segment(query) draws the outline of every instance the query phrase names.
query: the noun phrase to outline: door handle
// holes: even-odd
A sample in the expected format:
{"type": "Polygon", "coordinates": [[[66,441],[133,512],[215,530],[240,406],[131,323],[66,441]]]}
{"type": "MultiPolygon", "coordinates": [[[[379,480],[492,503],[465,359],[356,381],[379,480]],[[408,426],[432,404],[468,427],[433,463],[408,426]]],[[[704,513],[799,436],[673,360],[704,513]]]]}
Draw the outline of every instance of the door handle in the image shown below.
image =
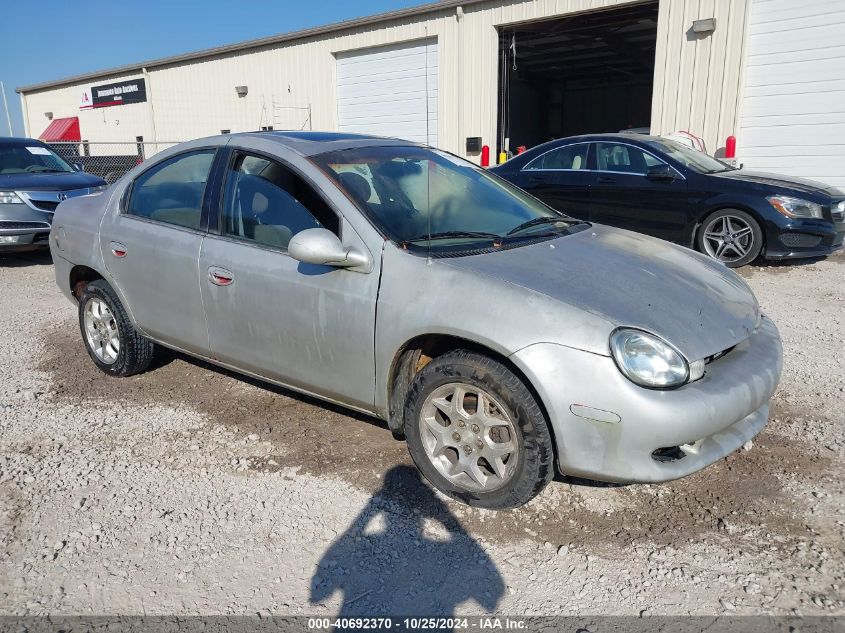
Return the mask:
{"type": "Polygon", "coordinates": [[[615,178],[604,176],[601,176],[597,177],[597,182],[603,184],[614,184],[617,182],[615,178]]]}
{"type": "Polygon", "coordinates": [[[217,267],[210,267],[208,270],[208,278],[211,283],[218,286],[231,286],[234,282],[234,277],[232,273],[227,270],[217,267]]]}
{"type": "Polygon", "coordinates": [[[127,251],[126,246],[121,243],[117,242],[111,242],[110,245],[111,252],[115,257],[119,258],[123,258],[127,255],[127,251]]]}

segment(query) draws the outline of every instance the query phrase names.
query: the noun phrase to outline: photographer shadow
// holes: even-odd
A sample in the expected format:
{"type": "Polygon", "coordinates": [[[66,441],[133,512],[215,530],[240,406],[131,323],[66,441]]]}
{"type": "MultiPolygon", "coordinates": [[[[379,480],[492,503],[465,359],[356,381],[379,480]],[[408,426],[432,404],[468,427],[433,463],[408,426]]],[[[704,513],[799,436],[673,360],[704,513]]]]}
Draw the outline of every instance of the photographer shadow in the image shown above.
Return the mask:
{"type": "Polygon", "coordinates": [[[338,591],[344,596],[338,618],[357,617],[416,616],[454,617],[456,606],[472,598],[488,613],[494,610],[504,594],[505,584],[494,563],[474,538],[464,530],[459,521],[423,481],[415,467],[397,466],[387,472],[383,484],[348,528],[324,554],[312,579],[310,600],[312,604],[324,601],[338,591]]]}

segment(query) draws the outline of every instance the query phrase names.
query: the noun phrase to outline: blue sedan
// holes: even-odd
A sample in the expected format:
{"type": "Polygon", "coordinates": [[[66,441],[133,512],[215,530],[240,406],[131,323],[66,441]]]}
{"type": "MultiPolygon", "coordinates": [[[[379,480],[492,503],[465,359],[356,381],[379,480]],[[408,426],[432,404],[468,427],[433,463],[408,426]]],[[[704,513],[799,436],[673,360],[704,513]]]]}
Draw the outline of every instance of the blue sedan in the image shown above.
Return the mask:
{"type": "Polygon", "coordinates": [[[665,138],[625,134],[602,134],[563,138],[540,145],[491,170],[569,216],[644,233],[693,248],[731,267],[740,267],[760,257],[772,259],[825,256],[841,248],[845,234],[845,191],[813,181],[739,169],[665,138]]]}

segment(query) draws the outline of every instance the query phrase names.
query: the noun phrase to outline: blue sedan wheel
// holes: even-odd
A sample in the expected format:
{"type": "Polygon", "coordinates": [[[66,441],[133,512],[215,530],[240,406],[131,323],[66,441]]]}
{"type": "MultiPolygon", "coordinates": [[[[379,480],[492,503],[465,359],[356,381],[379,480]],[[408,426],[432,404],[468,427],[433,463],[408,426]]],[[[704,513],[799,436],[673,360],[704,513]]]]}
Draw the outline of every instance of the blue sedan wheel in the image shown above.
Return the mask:
{"type": "Polygon", "coordinates": [[[728,209],[715,212],[706,219],[700,232],[698,242],[699,250],[730,267],[739,267],[747,264],[757,258],[762,247],[762,232],[756,220],[744,211],[733,209],[728,209]]]}

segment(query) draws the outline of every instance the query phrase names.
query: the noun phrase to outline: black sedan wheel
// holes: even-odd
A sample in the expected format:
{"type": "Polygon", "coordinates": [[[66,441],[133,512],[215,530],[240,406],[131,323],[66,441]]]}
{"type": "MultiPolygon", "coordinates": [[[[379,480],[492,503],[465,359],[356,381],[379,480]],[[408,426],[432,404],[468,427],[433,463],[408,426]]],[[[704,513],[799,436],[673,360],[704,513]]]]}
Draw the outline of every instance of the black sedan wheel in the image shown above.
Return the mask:
{"type": "Polygon", "coordinates": [[[763,236],[759,225],[753,217],[744,211],[733,209],[724,209],[715,212],[706,218],[698,235],[698,249],[713,258],[722,262],[729,267],[741,267],[756,259],[760,252],[763,244],[763,236]]]}

